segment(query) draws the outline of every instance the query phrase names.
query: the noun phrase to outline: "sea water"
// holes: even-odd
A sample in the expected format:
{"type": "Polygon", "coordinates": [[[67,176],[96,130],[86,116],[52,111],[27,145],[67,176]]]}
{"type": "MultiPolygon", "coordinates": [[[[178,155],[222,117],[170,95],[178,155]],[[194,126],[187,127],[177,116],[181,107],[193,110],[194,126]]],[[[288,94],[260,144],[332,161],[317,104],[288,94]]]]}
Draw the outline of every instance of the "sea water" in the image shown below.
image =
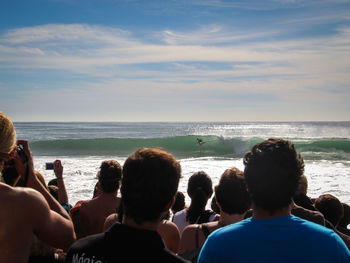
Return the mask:
{"type": "MultiPolygon", "coordinates": [[[[350,122],[246,122],[224,123],[172,123],[162,122],[158,123],[104,122],[85,123],[81,122],[68,123],[38,122],[17,122],[15,125],[18,139],[28,139],[34,156],[35,169],[42,173],[47,181],[54,178],[53,170],[45,170],[45,163],[60,159],[64,167],[64,178],[70,203],[74,205],[79,200],[84,200],[92,198],[93,189],[97,180],[96,175],[102,160],[114,159],[123,164],[129,154],[139,147],[161,147],[171,153],[180,161],[182,168],[182,178],[178,189],[186,193],[188,179],[195,171],[204,170],[212,179],[213,185],[217,184],[221,174],[228,168],[235,166],[240,169],[244,169],[242,159],[245,153],[255,144],[271,137],[277,137],[287,139],[293,142],[305,161],[305,174],[309,180],[308,196],[315,197],[327,193],[333,194],[342,201],[350,204],[350,122]],[[204,144],[198,144],[197,138],[202,140],[204,144]]],[[[190,201],[186,195],[186,204],[190,201]]]]}

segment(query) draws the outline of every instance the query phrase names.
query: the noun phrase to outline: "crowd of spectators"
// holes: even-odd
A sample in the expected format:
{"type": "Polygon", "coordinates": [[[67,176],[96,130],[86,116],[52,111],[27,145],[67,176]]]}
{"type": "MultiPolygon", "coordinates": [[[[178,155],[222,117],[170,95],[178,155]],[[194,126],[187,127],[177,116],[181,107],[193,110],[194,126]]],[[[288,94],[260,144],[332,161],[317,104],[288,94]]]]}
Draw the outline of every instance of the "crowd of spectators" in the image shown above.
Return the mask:
{"type": "Polygon", "coordinates": [[[14,125],[7,115],[0,113],[0,170],[1,174],[0,191],[0,254],[3,262],[47,262],[207,262],[350,262],[350,231],[347,227],[350,222],[350,206],[342,202],[335,196],[327,194],[312,199],[307,195],[308,183],[304,171],[304,162],[292,143],[282,139],[269,139],[255,145],[243,158],[245,169],[241,171],[234,167],[224,168],[218,184],[213,186],[210,176],[204,171],[197,171],[189,178],[187,192],[190,199],[187,207],[184,193],[177,191],[181,177],[181,165],[170,153],[158,148],[139,148],[129,156],[122,167],[116,160],[106,160],[101,163],[97,176],[98,180],[91,200],[82,200],[70,206],[64,180],[64,167],[59,159],[54,162],[55,179],[46,184],[44,177],[34,169],[33,158],[28,141],[22,140],[17,141],[14,125]],[[207,203],[211,199],[211,209],[207,209],[207,203]]]}

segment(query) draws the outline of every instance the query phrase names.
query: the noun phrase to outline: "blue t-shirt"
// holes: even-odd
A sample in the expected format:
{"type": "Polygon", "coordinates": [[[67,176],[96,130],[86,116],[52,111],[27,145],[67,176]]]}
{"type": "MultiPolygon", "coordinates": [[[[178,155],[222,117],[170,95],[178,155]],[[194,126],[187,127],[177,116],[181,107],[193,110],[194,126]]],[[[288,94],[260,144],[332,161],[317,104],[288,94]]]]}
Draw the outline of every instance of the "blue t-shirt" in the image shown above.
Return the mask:
{"type": "Polygon", "coordinates": [[[348,249],[342,240],[334,231],[319,225],[291,215],[290,216],[262,219],[249,218],[239,222],[219,229],[213,232],[208,238],[202,248],[198,261],[199,263],[224,262],[242,263],[257,262],[261,263],[265,262],[274,263],[314,263],[337,263],[350,262],[350,254],[348,249]]]}

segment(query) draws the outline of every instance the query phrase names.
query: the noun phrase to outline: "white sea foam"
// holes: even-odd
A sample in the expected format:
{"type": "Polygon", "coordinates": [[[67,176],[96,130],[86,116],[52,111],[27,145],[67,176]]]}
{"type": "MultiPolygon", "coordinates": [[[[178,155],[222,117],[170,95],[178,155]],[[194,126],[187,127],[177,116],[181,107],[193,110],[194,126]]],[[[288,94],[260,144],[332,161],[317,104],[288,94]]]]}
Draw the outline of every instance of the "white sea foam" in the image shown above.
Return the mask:
{"type": "Polygon", "coordinates": [[[51,162],[55,159],[61,159],[63,163],[65,181],[71,204],[75,204],[78,200],[91,199],[94,186],[97,181],[96,174],[102,161],[108,159],[115,159],[123,164],[127,156],[142,143],[172,149],[177,155],[182,165],[183,175],[178,189],[186,194],[188,178],[196,171],[203,170],[211,176],[214,186],[218,181],[220,176],[227,168],[235,166],[243,170],[242,155],[255,143],[269,137],[279,137],[291,139],[300,150],[306,162],[305,173],[309,180],[309,196],[316,197],[324,193],[332,193],[342,201],[350,203],[350,122],[320,122],[298,123],[289,122],[275,123],[245,123],[240,123],[15,123],[18,138],[27,139],[32,143],[35,160],[35,168],[43,174],[47,181],[55,177],[52,171],[48,171],[44,169],[45,162],[51,162]],[[196,144],[196,138],[201,136],[209,141],[201,146],[196,144]],[[109,138],[112,140],[98,139],[100,138],[109,138]]]}

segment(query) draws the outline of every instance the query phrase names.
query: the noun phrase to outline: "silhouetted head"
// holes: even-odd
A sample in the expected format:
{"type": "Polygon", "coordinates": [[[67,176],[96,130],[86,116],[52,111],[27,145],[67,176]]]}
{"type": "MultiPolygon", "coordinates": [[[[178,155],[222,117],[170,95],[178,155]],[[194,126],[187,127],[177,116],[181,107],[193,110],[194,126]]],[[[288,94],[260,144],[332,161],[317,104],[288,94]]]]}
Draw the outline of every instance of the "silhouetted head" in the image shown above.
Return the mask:
{"type": "Polygon", "coordinates": [[[195,173],[189,178],[187,191],[189,196],[191,199],[195,197],[198,193],[202,193],[203,194],[208,198],[212,195],[213,191],[212,186],[212,181],[210,177],[204,171],[200,171],[195,173]]]}
{"type": "Polygon", "coordinates": [[[124,209],[124,215],[135,220],[136,223],[140,224],[143,222],[153,222],[158,221],[169,205],[169,208],[178,188],[178,184],[181,176],[181,167],[178,161],[169,153],[159,148],[140,148],[128,157],[123,166],[123,173],[121,190],[122,202],[124,209]]]}
{"type": "Polygon", "coordinates": [[[179,211],[183,210],[185,207],[185,196],[182,192],[178,191],[175,196],[175,201],[171,209],[172,210],[174,214],[179,211]]]}
{"type": "Polygon", "coordinates": [[[190,206],[187,211],[186,220],[191,224],[196,222],[201,213],[205,211],[205,207],[209,198],[210,198],[213,192],[212,185],[212,180],[204,171],[200,171],[195,173],[189,178],[187,191],[190,198],[191,198],[191,202],[190,206]]]}
{"type": "Polygon", "coordinates": [[[323,194],[325,195],[320,195],[315,201],[315,207],[323,214],[326,219],[332,223],[335,227],[338,225],[344,214],[344,209],[342,204],[339,200],[339,199],[334,196],[330,194],[323,194]]]}
{"type": "Polygon", "coordinates": [[[344,214],[338,225],[344,228],[348,228],[347,227],[350,222],[350,206],[348,204],[344,203],[342,203],[344,211],[344,214]]]}
{"type": "Polygon", "coordinates": [[[215,188],[215,194],[216,200],[219,204],[222,211],[228,214],[244,214],[250,207],[250,197],[248,192],[243,174],[243,172],[233,166],[232,168],[226,170],[222,175],[219,181],[219,183],[215,188]]]}
{"type": "Polygon", "coordinates": [[[272,213],[289,205],[290,205],[299,183],[300,178],[304,171],[304,163],[302,158],[295,148],[293,144],[288,141],[281,139],[269,139],[255,145],[244,157],[244,163],[245,167],[244,174],[248,188],[252,201],[255,205],[272,213]]]}

